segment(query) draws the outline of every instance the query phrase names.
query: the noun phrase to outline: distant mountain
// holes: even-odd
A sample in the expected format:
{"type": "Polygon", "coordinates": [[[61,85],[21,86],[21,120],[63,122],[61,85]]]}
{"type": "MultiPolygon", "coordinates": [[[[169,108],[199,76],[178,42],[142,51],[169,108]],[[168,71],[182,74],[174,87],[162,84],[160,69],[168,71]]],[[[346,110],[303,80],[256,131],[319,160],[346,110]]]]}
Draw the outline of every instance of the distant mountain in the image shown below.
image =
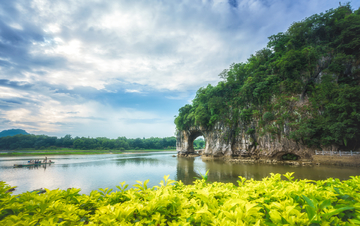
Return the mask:
{"type": "Polygon", "coordinates": [[[11,129],[9,130],[4,130],[0,132],[0,137],[13,136],[19,134],[23,134],[25,135],[30,134],[25,131],[26,130],[18,129],[11,129]]]}

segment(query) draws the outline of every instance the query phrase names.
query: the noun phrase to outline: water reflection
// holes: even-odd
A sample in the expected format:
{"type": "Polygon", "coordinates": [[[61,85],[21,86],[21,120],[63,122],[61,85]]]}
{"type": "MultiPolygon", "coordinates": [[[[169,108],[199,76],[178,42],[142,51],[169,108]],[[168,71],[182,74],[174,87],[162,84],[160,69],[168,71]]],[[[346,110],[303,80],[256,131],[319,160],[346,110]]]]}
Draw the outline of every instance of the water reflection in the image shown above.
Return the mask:
{"type": "Polygon", "coordinates": [[[202,176],[194,170],[194,166],[195,158],[178,158],[177,165],[176,175],[174,179],[178,181],[180,181],[180,180],[185,184],[190,184],[195,180],[197,180],[194,178],[199,178],[202,176]]]}
{"type": "Polygon", "coordinates": [[[31,170],[36,170],[41,169],[45,170],[53,165],[54,164],[46,164],[42,165],[36,165],[28,166],[24,166],[21,168],[25,168],[31,170]]]}
{"type": "Polygon", "coordinates": [[[294,172],[295,179],[311,179],[315,180],[324,179],[331,177],[343,180],[360,174],[360,169],[355,167],[313,166],[304,166],[296,167],[285,165],[281,165],[230,163],[217,160],[204,161],[200,158],[176,158],[172,157],[176,152],[156,152],[152,153],[128,154],[88,155],[51,156],[52,161],[56,164],[16,168],[12,166],[31,159],[41,159],[42,157],[37,156],[33,158],[21,157],[0,157],[0,180],[6,182],[12,186],[19,186],[14,194],[16,194],[41,188],[56,189],[66,189],[70,187],[81,188],[81,193],[89,194],[91,190],[108,187],[117,190],[116,186],[120,182],[125,181],[130,185],[136,184],[136,180],[143,181],[150,179],[148,186],[153,186],[158,185],[165,175],[170,175],[170,179],[176,180],[180,180],[185,184],[192,184],[195,179],[201,177],[200,173],[204,175],[209,169],[208,178],[209,182],[231,182],[236,184],[239,176],[249,179],[260,180],[265,177],[269,177],[271,173],[277,173],[284,174],[287,172],[294,172]]]}
{"type": "Polygon", "coordinates": [[[143,165],[146,164],[152,166],[156,166],[160,164],[159,160],[157,159],[150,158],[144,157],[139,157],[137,158],[132,158],[120,159],[116,159],[116,164],[120,166],[123,166],[127,164],[143,165]]]}
{"type": "Polygon", "coordinates": [[[300,179],[323,180],[329,178],[329,177],[338,178],[342,180],[347,180],[351,176],[360,175],[360,171],[359,168],[353,167],[322,166],[298,166],[278,164],[278,165],[265,164],[243,163],[227,163],[220,160],[205,161],[206,166],[206,170],[209,170],[208,180],[212,182],[217,181],[237,183],[239,175],[248,179],[260,180],[266,177],[270,177],[270,173],[275,173],[284,174],[287,172],[294,172],[295,179],[300,179]]]}

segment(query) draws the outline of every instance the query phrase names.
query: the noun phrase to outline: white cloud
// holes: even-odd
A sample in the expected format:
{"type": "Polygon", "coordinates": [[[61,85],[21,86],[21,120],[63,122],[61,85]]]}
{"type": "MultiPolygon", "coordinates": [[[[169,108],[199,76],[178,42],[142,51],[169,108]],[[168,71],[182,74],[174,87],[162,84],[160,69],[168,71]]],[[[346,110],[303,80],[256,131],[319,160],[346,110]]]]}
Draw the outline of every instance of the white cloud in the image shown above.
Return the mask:
{"type": "Polygon", "coordinates": [[[130,93],[141,93],[141,91],[133,89],[126,89],[125,92],[130,93]]]}
{"type": "MultiPolygon", "coordinates": [[[[189,93],[193,94],[195,90],[210,83],[214,85],[219,81],[218,74],[232,63],[244,61],[256,51],[266,46],[268,36],[286,30],[292,22],[301,20],[311,15],[339,5],[337,0],[286,1],[278,0],[245,0],[237,1],[237,7],[232,7],[226,0],[138,1],[63,0],[59,1],[39,0],[16,0],[0,2],[0,19],[12,29],[7,41],[5,36],[0,36],[0,42],[9,47],[0,53],[0,59],[5,66],[0,66],[1,79],[17,82],[18,88],[0,87],[0,103],[7,108],[0,109],[0,120],[7,120],[8,125],[27,129],[31,132],[56,134],[67,133],[80,136],[126,136],[130,137],[143,136],[172,136],[174,131],[173,114],[177,109],[168,110],[169,117],[165,116],[165,110],[157,108],[144,110],[144,105],[134,97],[133,106],[120,97],[124,93],[130,96],[149,96],[153,93],[166,93],[163,98],[190,104],[189,93]],[[119,94],[111,104],[105,101],[107,97],[102,93],[110,93],[119,94]],[[14,5],[15,14],[4,10],[3,4],[14,5]],[[27,84],[32,87],[23,88],[27,84]]],[[[360,4],[356,2],[352,4],[356,9],[360,4]]]]}
{"type": "Polygon", "coordinates": [[[35,13],[31,14],[31,18],[40,26],[45,27],[49,33],[47,39],[51,40],[46,44],[40,42],[32,47],[33,56],[54,57],[59,57],[67,60],[65,67],[59,68],[46,68],[47,75],[40,78],[52,84],[62,84],[72,89],[77,86],[89,86],[99,89],[103,89],[114,79],[118,79],[128,83],[136,83],[156,90],[166,90],[183,91],[219,81],[218,74],[232,63],[246,60],[250,54],[264,47],[267,41],[267,36],[285,30],[295,19],[300,20],[308,13],[330,4],[322,0],[292,4],[277,0],[269,1],[252,0],[248,1],[238,1],[238,6],[235,10],[225,0],[205,1],[158,2],[138,1],[133,2],[119,1],[62,1],[52,2],[41,0],[32,1],[32,8],[35,13]],[[306,8],[307,3],[311,4],[315,10],[306,8]],[[292,7],[297,4],[301,6],[292,7]]]}

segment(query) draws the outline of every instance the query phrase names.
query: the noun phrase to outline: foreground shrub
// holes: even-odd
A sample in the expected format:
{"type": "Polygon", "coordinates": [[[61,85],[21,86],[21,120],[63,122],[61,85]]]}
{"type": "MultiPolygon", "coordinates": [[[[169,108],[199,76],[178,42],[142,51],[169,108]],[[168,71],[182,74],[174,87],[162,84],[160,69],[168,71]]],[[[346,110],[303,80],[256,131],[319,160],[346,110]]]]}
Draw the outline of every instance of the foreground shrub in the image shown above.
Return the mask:
{"type": "Polygon", "coordinates": [[[360,195],[359,191],[360,177],[357,176],[345,181],[331,178],[322,181],[302,180],[293,180],[292,173],[288,173],[284,175],[287,179],[282,181],[280,174],[271,174],[271,177],[265,178],[261,181],[248,180],[239,176],[238,186],[228,183],[206,183],[205,179],[195,181],[193,185],[185,185],[181,182],[172,181],[166,175],[160,185],[151,188],[147,187],[148,180],[144,182],[137,181],[135,188],[128,189],[124,182],[117,186],[119,191],[114,192],[110,189],[93,190],[89,195],[79,194],[80,189],[56,190],[48,190],[43,194],[36,194],[36,192],[28,192],[17,195],[6,193],[11,187],[0,181],[0,225],[81,225],[85,224],[110,225],[268,225],[360,225],[360,195]]]}

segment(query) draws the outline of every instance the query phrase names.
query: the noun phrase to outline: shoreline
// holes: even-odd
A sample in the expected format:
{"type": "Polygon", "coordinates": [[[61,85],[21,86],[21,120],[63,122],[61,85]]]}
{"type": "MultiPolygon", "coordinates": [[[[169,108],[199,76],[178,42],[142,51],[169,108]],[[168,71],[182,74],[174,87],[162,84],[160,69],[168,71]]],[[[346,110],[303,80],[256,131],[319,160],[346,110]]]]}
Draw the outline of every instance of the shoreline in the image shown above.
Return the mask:
{"type": "Polygon", "coordinates": [[[122,151],[118,150],[108,150],[104,151],[98,150],[27,150],[5,151],[0,151],[0,157],[5,157],[24,156],[30,156],[51,155],[87,155],[108,154],[131,154],[140,153],[157,152],[172,151],[176,152],[176,150],[160,149],[150,149],[146,150],[126,150],[122,151]]]}
{"type": "Polygon", "coordinates": [[[213,160],[220,159],[226,162],[232,163],[236,163],[263,164],[267,164],[274,165],[279,164],[297,166],[310,166],[329,165],[345,167],[360,167],[360,155],[350,156],[330,156],[314,155],[307,159],[291,160],[282,160],[271,158],[258,158],[260,159],[252,158],[233,158],[219,157],[208,155],[201,155],[201,159],[204,161],[209,161],[213,160]]]}

